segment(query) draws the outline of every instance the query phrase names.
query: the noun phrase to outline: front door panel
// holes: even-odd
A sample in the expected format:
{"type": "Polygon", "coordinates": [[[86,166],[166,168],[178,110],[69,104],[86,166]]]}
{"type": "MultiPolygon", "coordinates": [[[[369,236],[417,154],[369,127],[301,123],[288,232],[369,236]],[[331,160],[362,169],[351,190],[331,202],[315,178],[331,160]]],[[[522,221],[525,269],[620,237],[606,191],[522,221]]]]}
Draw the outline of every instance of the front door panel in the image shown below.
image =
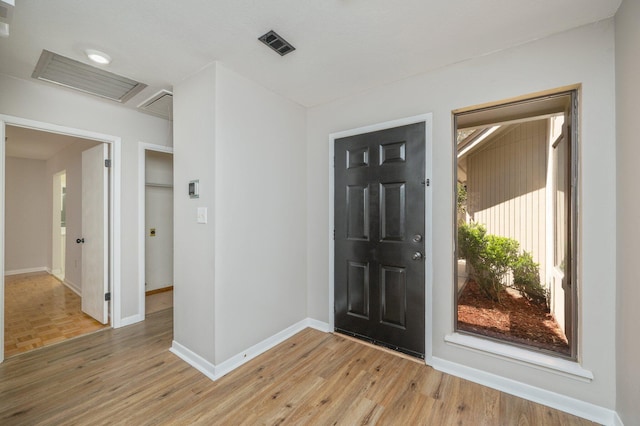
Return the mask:
{"type": "Polygon", "coordinates": [[[364,338],[418,356],[424,356],[424,332],[425,276],[424,253],[425,193],[424,181],[425,159],[425,131],[424,122],[409,125],[335,140],[335,330],[364,338]]]}

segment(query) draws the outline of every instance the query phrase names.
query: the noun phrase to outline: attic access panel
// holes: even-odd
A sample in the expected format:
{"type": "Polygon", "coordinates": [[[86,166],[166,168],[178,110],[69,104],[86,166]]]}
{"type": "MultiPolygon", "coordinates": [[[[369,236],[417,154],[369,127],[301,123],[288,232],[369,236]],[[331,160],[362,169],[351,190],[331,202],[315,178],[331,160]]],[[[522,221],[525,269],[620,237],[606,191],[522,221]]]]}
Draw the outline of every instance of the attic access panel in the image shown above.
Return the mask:
{"type": "Polygon", "coordinates": [[[172,120],[173,106],[173,102],[172,100],[173,94],[166,90],[161,90],[149,98],[138,105],[138,108],[142,111],[165,119],[172,120]]]}
{"type": "Polygon", "coordinates": [[[32,76],[32,78],[52,83],[118,102],[123,103],[145,88],[146,84],[100,69],[46,50],[43,50],[32,76]]]}

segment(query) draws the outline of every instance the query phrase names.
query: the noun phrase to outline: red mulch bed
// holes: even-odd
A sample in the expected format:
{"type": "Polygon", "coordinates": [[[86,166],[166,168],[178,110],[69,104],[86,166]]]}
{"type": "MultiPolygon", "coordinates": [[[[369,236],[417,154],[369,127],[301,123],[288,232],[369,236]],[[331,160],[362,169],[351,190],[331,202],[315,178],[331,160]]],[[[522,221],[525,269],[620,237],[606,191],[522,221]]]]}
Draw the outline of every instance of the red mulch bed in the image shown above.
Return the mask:
{"type": "Polygon", "coordinates": [[[501,302],[495,302],[488,299],[480,292],[478,284],[473,281],[469,281],[463,290],[458,301],[458,329],[470,332],[552,351],[566,355],[570,355],[570,348],[564,334],[551,314],[547,312],[545,305],[529,301],[515,292],[502,290],[500,296],[501,302]]]}

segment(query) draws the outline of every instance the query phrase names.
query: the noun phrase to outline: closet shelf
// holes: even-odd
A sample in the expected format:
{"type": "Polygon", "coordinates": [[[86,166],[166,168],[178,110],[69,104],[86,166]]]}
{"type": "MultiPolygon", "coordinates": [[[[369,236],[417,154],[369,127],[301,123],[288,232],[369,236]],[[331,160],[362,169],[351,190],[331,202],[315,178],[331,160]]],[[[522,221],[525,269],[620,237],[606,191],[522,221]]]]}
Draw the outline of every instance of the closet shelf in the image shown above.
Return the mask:
{"type": "Polygon", "coordinates": [[[149,187],[154,187],[169,188],[173,188],[173,186],[172,184],[154,183],[148,182],[144,184],[149,187]]]}

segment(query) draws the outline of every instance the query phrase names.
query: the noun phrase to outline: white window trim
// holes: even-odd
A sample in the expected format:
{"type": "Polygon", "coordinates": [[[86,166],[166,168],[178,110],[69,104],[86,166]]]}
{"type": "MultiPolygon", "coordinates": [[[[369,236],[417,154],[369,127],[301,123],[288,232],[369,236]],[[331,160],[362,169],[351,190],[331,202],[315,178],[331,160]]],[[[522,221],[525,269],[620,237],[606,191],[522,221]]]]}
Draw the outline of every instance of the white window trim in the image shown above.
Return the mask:
{"type": "Polygon", "coordinates": [[[577,380],[589,383],[594,379],[593,373],[583,367],[577,362],[514,346],[479,337],[454,332],[444,337],[445,342],[450,345],[467,349],[472,351],[504,360],[510,361],[577,380]]]}

